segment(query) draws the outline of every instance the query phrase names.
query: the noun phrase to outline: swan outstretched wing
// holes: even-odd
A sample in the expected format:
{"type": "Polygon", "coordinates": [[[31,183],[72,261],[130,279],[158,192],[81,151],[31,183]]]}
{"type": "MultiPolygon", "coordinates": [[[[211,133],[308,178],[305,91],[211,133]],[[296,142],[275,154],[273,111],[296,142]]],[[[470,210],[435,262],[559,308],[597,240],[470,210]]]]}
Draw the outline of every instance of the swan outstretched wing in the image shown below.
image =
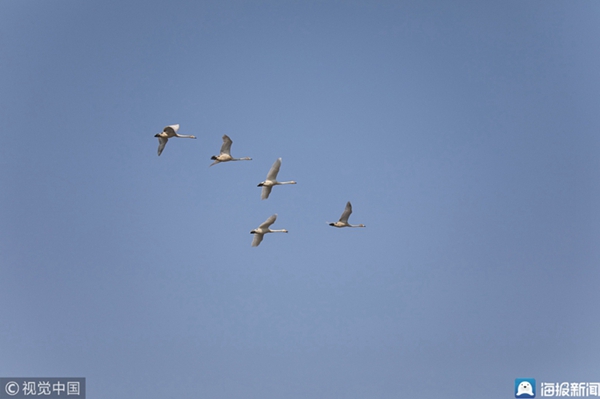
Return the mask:
{"type": "Polygon", "coordinates": [[[159,142],[158,151],[158,156],[160,156],[165,147],[166,144],[168,140],[166,137],[158,137],[159,142]]]}
{"type": "Polygon", "coordinates": [[[261,199],[263,200],[268,198],[271,192],[272,188],[272,186],[262,186],[261,199]]]}
{"type": "Polygon", "coordinates": [[[282,158],[278,158],[274,163],[269,171],[267,175],[267,180],[275,181],[279,172],[282,158]]]}
{"type": "Polygon", "coordinates": [[[179,128],[179,124],[173,124],[175,125],[170,125],[165,127],[163,130],[163,132],[167,133],[169,137],[172,137],[176,135],[179,128]]]}
{"type": "Polygon", "coordinates": [[[264,235],[262,234],[255,234],[252,243],[251,247],[257,247],[262,242],[264,235]]]}
{"type": "Polygon", "coordinates": [[[259,229],[265,229],[272,225],[276,220],[277,218],[277,214],[275,214],[271,216],[264,222],[259,226],[259,229]]]}
{"type": "Polygon", "coordinates": [[[223,138],[223,143],[221,147],[220,153],[222,154],[226,154],[230,155],[231,146],[232,144],[232,140],[227,135],[223,135],[222,140],[223,138]]]}
{"type": "Polygon", "coordinates": [[[352,212],[352,206],[350,202],[348,201],[346,205],[345,209],[341,216],[339,220],[340,222],[347,223],[348,221],[348,219],[352,212]]]}

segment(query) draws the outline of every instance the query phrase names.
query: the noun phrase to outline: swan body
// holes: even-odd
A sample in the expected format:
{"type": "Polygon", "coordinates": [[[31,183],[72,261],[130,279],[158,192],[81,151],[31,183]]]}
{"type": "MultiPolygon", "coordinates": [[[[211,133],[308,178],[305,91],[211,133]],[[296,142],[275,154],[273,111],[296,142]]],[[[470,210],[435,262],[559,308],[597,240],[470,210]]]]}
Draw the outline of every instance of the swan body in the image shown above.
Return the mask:
{"type": "Polygon", "coordinates": [[[221,162],[235,161],[248,160],[253,160],[249,157],[237,158],[233,158],[230,153],[232,142],[228,135],[223,135],[222,139],[223,141],[219,155],[214,155],[210,158],[214,161],[209,167],[221,162]]]}
{"type": "Polygon", "coordinates": [[[276,185],[297,184],[295,181],[290,181],[280,182],[276,180],[281,164],[282,158],[278,158],[272,166],[267,175],[266,180],[258,184],[258,187],[262,187],[261,198],[263,200],[268,198],[273,187],[276,185]]]}
{"type": "Polygon", "coordinates": [[[366,226],[362,224],[356,225],[352,225],[348,223],[348,219],[352,212],[352,206],[350,202],[348,201],[346,205],[345,209],[340,218],[338,222],[333,223],[329,223],[330,226],[341,228],[344,227],[366,227],[366,226]]]}
{"type": "Polygon", "coordinates": [[[264,234],[271,233],[288,233],[288,231],[284,229],[275,230],[268,228],[273,224],[277,218],[277,213],[271,216],[257,228],[251,231],[250,233],[255,235],[252,242],[252,247],[257,247],[263,241],[264,234]]]}
{"type": "Polygon", "coordinates": [[[196,137],[192,135],[179,135],[177,132],[179,128],[180,124],[173,124],[175,125],[170,125],[164,128],[163,132],[159,133],[154,136],[158,138],[159,142],[158,152],[158,156],[160,156],[169,138],[175,137],[182,138],[189,138],[196,139],[196,137]]]}

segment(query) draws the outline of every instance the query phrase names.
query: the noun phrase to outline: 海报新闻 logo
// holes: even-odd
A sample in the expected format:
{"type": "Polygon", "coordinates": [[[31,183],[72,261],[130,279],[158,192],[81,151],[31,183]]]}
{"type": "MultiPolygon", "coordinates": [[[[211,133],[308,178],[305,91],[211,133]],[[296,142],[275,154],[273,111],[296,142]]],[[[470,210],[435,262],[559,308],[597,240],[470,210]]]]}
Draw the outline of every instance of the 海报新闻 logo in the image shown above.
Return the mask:
{"type": "Polygon", "coordinates": [[[536,394],[536,384],[535,379],[531,378],[516,378],[515,381],[515,398],[535,398],[536,394]]]}

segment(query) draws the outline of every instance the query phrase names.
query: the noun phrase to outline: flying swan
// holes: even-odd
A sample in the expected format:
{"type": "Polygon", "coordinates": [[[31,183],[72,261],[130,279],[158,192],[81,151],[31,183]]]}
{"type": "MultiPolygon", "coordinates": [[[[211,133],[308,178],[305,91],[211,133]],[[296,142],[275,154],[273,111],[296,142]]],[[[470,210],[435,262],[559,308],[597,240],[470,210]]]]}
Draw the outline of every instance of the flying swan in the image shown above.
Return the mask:
{"type": "Polygon", "coordinates": [[[274,163],[269,171],[267,175],[266,180],[258,184],[258,187],[262,187],[261,198],[263,200],[268,198],[271,192],[273,186],[278,185],[293,184],[297,183],[294,181],[290,181],[280,182],[276,180],[278,172],[279,172],[282,158],[278,158],[274,163]]]}
{"type": "Polygon", "coordinates": [[[189,138],[196,139],[196,137],[192,135],[181,135],[177,134],[180,124],[173,124],[175,125],[170,125],[164,128],[162,132],[155,135],[154,137],[157,137],[159,141],[158,152],[158,156],[160,156],[169,138],[175,137],[184,138],[189,138]]]}
{"type": "Polygon", "coordinates": [[[271,216],[263,223],[257,228],[251,231],[250,233],[255,235],[252,242],[252,247],[257,247],[263,241],[264,234],[271,233],[288,233],[288,231],[284,229],[277,230],[273,230],[268,227],[273,224],[277,217],[277,213],[271,216]]]}
{"type": "Polygon", "coordinates": [[[344,227],[366,227],[366,226],[362,224],[356,225],[352,225],[348,223],[348,219],[352,212],[352,206],[350,202],[348,201],[346,205],[345,209],[340,218],[338,222],[333,223],[329,223],[330,226],[341,228],[344,227]]]}
{"type": "Polygon", "coordinates": [[[223,135],[222,139],[223,141],[219,155],[214,155],[210,158],[214,161],[209,167],[221,162],[235,161],[248,160],[253,160],[249,157],[237,158],[233,158],[230,154],[231,147],[232,141],[227,135],[223,135]]]}

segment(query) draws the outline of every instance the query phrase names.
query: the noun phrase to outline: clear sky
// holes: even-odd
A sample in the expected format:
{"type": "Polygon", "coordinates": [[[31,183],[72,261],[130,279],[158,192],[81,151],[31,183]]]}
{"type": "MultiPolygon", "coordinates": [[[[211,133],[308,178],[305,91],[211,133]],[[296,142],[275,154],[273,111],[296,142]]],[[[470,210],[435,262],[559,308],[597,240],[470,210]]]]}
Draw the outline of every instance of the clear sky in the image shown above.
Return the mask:
{"type": "Polygon", "coordinates": [[[0,168],[0,377],[86,377],[88,398],[513,398],[515,377],[551,382],[600,382],[600,157],[600,1],[150,1],[2,0],[0,4],[0,117],[3,128],[0,168]],[[279,177],[299,184],[274,188],[269,200],[261,201],[259,184],[279,156],[283,161],[279,177]],[[258,248],[252,248],[250,231],[276,212],[279,216],[272,228],[289,229],[289,234],[268,234],[258,248]],[[254,160],[209,166],[224,133],[233,139],[232,155],[254,160]],[[173,123],[199,139],[171,139],[159,158],[155,134],[173,123]],[[349,222],[366,224],[365,229],[336,229],[325,224],[337,220],[348,200],[355,208],[349,222]]]}

